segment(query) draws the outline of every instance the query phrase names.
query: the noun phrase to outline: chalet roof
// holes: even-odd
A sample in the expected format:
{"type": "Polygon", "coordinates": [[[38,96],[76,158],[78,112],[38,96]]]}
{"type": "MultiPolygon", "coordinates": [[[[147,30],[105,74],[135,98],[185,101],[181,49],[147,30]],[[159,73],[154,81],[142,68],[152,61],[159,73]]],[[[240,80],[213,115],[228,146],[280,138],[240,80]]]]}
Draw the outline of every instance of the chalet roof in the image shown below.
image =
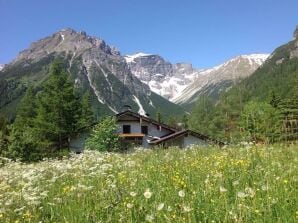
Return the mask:
{"type": "Polygon", "coordinates": [[[157,145],[172,139],[189,134],[194,136],[203,140],[212,142],[221,146],[225,144],[224,143],[217,140],[212,139],[209,137],[193,131],[188,129],[186,130],[182,130],[166,136],[159,139],[150,141],[149,144],[153,145],[157,145]]]}
{"type": "Polygon", "coordinates": [[[153,124],[157,126],[160,126],[164,128],[172,131],[175,132],[179,131],[178,129],[173,127],[157,121],[151,118],[144,116],[143,116],[138,113],[129,110],[116,114],[117,121],[121,116],[128,115],[138,118],[142,119],[142,120],[153,124]]]}

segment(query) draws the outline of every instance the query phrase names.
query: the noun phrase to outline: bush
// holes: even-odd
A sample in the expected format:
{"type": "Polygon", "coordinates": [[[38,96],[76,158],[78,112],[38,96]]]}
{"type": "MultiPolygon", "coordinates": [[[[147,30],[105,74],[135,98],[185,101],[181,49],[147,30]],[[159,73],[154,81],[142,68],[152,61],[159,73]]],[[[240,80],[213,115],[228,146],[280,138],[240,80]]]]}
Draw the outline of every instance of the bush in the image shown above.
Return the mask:
{"type": "Polygon", "coordinates": [[[120,139],[116,131],[118,127],[116,123],[116,121],[114,117],[106,117],[98,124],[94,127],[92,131],[91,136],[87,139],[86,144],[87,149],[102,151],[118,151],[120,148],[120,139]]]}

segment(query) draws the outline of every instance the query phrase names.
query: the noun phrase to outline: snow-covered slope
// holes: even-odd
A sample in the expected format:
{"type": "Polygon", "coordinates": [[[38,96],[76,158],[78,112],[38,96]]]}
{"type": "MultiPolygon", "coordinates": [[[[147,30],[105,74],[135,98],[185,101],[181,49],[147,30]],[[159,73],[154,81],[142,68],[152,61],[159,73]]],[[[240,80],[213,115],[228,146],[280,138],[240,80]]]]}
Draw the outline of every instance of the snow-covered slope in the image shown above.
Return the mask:
{"type": "Polygon", "coordinates": [[[152,91],[170,100],[180,95],[182,91],[198,77],[200,70],[194,69],[191,64],[183,63],[172,64],[160,56],[156,55],[142,53],[138,53],[133,55],[126,55],[125,58],[133,74],[138,78],[144,83],[148,85],[152,91]]]}
{"type": "Polygon", "coordinates": [[[130,55],[126,55],[125,58],[133,74],[144,83],[148,85],[152,91],[166,98],[175,103],[181,104],[188,103],[193,103],[199,95],[207,95],[216,98],[219,96],[220,92],[225,91],[238,81],[252,74],[258,67],[262,65],[269,55],[267,54],[257,54],[241,55],[212,68],[203,70],[193,68],[192,64],[182,63],[172,64],[160,56],[158,55],[141,53],[130,55]]]}
{"type": "Polygon", "coordinates": [[[0,71],[4,68],[4,64],[0,64],[0,71]]]}
{"type": "Polygon", "coordinates": [[[269,54],[251,54],[249,55],[242,55],[234,58],[222,64],[207,70],[202,71],[196,80],[186,88],[183,91],[177,98],[173,98],[173,102],[180,104],[190,104],[196,101],[199,96],[204,95],[212,97],[217,99],[221,91],[225,91],[238,81],[251,75],[258,67],[262,65],[267,58],[268,58],[269,54]]]}

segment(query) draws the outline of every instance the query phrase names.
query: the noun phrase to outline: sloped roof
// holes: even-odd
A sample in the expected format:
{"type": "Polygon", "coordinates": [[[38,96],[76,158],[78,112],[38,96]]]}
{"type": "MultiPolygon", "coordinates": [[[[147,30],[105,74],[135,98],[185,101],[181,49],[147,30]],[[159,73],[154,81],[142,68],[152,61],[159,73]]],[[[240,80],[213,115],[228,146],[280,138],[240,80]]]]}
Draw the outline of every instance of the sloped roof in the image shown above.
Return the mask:
{"type": "Polygon", "coordinates": [[[144,121],[146,121],[153,124],[157,126],[160,126],[164,128],[172,131],[175,132],[179,131],[178,129],[173,127],[157,121],[151,118],[144,116],[143,116],[138,113],[129,110],[116,114],[117,121],[121,116],[128,115],[135,117],[140,118],[144,121]]]}
{"type": "Polygon", "coordinates": [[[193,131],[188,129],[184,130],[178,131],[174,133],[161,138],[156,140],[152,140],[152,141],[148,143],[152,145],[157,145],[159,144],[175,138],[189,134],[194,136],[200,139],[211,142],[215,144],[217,144],[221,146],[225,144],[224,143],[217,140],[212,139],[209,137],[193,131]]]}

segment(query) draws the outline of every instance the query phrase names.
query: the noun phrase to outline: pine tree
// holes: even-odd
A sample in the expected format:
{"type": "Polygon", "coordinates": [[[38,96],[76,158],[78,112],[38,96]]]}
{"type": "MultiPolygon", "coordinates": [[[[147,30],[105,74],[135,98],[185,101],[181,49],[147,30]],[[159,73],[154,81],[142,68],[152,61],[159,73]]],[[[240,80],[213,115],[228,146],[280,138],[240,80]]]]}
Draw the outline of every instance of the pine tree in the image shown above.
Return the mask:
{"type": "Polygon", "coordinates": [[[214,105],[210,99],[206,97],[202,97],[198,99],[189,118],[189,122],[190,128],[201,133],[213,136],[216,134],[210,130],[210,124],[212,124],[212,121],[213,115],[215,111],[214,105]]]}
{"type": "Polygon", "coordinates": [[[278,107],[281,101],[281,98],[272,90],[271,89],[270,96],[270,105],[275,108],[279,108],[278,107]]]}
{"type": "Polygon", "coordinates": [[[69,79],[67,74],[63,66],[62,62],[57,60],[51,65],[49,78],[45,83],[41,92],[38,96],[37,105],[37,115],[36,122],[38,130],[38,133],[41,139],[46,145],[50,145],[61,149],[63,146],[67,146],[67,140],[72,133],[76,131],[79,125],[78,122],[81,114],[80,105],[79,99],[75,96],[74,92],[74,88],[72,83],[69,79]]]}
{"type": "Polygon", "coordinates": [[[0,156],[5,156],[7,152],[8,146],[9,131],[8,122],[6,118],[1,116],[0,119],[0,156]]]}
{"type": "Polygon", "coordinates": [[[38,146],[40,141],[36,133],[35,124],[34,120],[36,116],[36,111],[35,96],[34,91],[31,85],[27,90],[23,98],[17,111],[16,119],[12,126],[11,134],[10,139],[11,143],[8,148],[8,156],[12,158],[19,158],[23,161],[31,161],[40,159],[42,155],[41,147],[38,146]]]}
{"type": "Polygon", "coordinates": [[[91,93],[87,92],[83,95],[81,103],[81,117],[80,122],[79,124],[81,128],[87,127],[93,124],[95,120],[94,119],[94,115],[91,104],[91,99],[90,94],[91,93]]]}
{"type": "Polygon", "coordinates": [[[262,102],[251,101],[245,105],[242,113],[239,125],[245,130],[245,134],[249,135],[249,140],[269,142],[275,141],[278,138],[280,126],[278,120],[279,118],[278,111],[268,103],[262,102]]]}
{"type": "Polygon", "coordinates": [[[34,90],[32,86],[29,86],[27,90],[26,91],[25,95],[22,100],[19,107],[18,106],[17,112],[16,119],[14,123],[14,126],[18,126],[21,128],[25,127],[25,126],[29,127],[33,127],[34,123],[33,119],[36,117],[36,108],[35,95],[34,90]]]}
{"type": "Polygon", "coordinates": [[[295,83],[294,87],[289,97],[284,99],[279,103],[279,107],[281,115],[282,123],[282,133],[283,137],[282,138],[287,141],[290,140],[297,140],[298,138],[298,79],[295,83]]]}

